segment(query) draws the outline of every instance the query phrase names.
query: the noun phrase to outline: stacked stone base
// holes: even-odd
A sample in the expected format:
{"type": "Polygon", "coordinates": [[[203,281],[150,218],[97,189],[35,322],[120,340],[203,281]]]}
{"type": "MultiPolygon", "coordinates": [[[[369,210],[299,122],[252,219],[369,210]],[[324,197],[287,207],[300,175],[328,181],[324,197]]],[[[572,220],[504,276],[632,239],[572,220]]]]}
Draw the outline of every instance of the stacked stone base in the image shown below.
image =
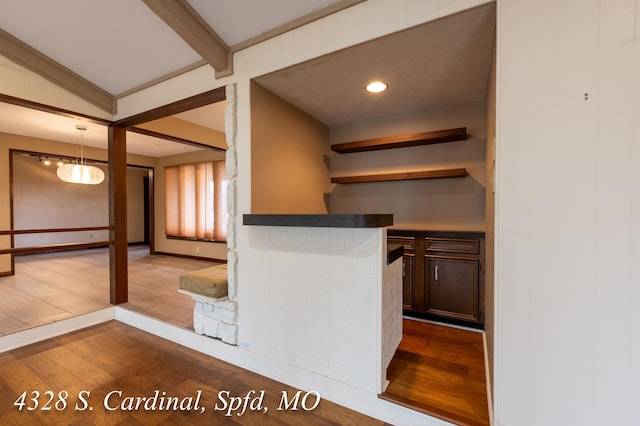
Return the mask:
{"type": "Polygon", "coordinates": [[[226,343],[232,345],[237,345],[237,303],[226,298],[214,299],[205,297],[189,292],[181,291],[192,297],[195,302],[193,320],[195,333],[219,339],[226,343]]]}

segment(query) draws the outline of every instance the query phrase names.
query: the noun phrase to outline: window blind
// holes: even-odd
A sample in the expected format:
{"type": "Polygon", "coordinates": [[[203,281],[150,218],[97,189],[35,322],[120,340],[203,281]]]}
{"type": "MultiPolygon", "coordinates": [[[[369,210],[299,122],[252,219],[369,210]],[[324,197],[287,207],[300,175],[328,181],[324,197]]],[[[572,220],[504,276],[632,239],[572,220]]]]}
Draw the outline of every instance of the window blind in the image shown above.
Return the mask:
{"type": "Polygon", "coordinates": [[[210,240],[226,240],[226,234],[226,189],[225,166],[224,160],[215,162],[206,162],[165,167],[165,231],[167,235],[210,240]]]}

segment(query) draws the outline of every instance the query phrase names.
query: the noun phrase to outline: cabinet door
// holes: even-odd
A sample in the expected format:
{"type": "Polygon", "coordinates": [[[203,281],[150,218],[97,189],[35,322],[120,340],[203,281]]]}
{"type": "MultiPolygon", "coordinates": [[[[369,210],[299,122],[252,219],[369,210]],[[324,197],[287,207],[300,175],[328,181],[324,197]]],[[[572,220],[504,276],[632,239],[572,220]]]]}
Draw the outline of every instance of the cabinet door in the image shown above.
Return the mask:
{"type": "Polygon", "coordinates": [[[414,295],[414,255],[413,254],[409,255],[403,255],[403,309],[411,310],[415,310],[414,295]]]}
{"type": "Polygon", "coordinates": [[[427,285],[426,312],[441,316],[476,322],[480,321],[479,308],[479,263],[478,259],[454,258],[449,258],[430,256],[425,256],[425,281],[427,285]]]}

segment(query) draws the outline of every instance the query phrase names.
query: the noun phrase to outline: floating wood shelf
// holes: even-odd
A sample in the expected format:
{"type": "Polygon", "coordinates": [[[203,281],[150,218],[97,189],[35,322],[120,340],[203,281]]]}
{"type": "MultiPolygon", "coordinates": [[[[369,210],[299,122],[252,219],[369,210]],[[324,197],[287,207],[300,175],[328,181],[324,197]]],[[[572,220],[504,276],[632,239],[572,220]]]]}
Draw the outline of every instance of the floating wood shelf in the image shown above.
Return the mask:
{"type": "Polygon", "coordinates": [[[349,153],[401,148],[456,141],[465,140],[467,139],[466,127],[459,128],[419,133],[390,137],[373,139],[332,145],[331,147],[332,151],[340,153],[349,153]]]}
{"type": "Polygon", "coordinates": [[[337,177],[331,178],[331,183],[343,184],[373,182],[408,180],[444,178],[463,177],[467,176],[467,172],[465,168],[460,168],[458,169],[447,169],[422,171],[404,172],[385,174],[337,177]]]}

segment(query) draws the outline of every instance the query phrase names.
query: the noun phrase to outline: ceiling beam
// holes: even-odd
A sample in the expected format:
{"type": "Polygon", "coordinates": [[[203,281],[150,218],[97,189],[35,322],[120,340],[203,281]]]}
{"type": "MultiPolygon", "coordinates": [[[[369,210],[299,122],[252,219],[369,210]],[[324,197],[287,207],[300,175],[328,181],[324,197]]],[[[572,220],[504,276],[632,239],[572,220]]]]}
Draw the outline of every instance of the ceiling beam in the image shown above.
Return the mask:
{"type": "Polygon", "coordinates": [[[116,114],[116,104],[114,96],[35,49],[0,28],[0,52],[9,59],[72,93],[90,103],[111,114],[116,114]]]}
{"type": "Polygon", "coordinates": [[[142,0],[148,7],[170,27],[209,64],[215,69],[217,79],[218,78],[233,74],[233,59],[230,49],[208,24],[204,20],[189,4],[186,0],[142,0]]]}
{"type": "Polygon", "coordinates": [[[242,42],[231,46],[231,51],[236,52],[247,48],[305,25],[323,18],[366,1],[367,0],[340,0],[340,1],[306,15],[300,17],[242,42]]]}
{"type": "Polygon", "coordinates": [[[57,107],[36,102],[4,94],[0,94],[0,103],[5,103],[21,107],[44,112],[54,114],[76,120],[89,122],[100,125],[110,125],[112,121],[97,117],[64,109],[57,107]]]}
{"type": "Polygon", "coordinates": [[[225,86],[206,92],[159,107],[116,121],[115,125],[127,128],[136,126],[145,123],[170,116],[193,109],[221,101],[226,100],[226,89],[225,86]]]}

